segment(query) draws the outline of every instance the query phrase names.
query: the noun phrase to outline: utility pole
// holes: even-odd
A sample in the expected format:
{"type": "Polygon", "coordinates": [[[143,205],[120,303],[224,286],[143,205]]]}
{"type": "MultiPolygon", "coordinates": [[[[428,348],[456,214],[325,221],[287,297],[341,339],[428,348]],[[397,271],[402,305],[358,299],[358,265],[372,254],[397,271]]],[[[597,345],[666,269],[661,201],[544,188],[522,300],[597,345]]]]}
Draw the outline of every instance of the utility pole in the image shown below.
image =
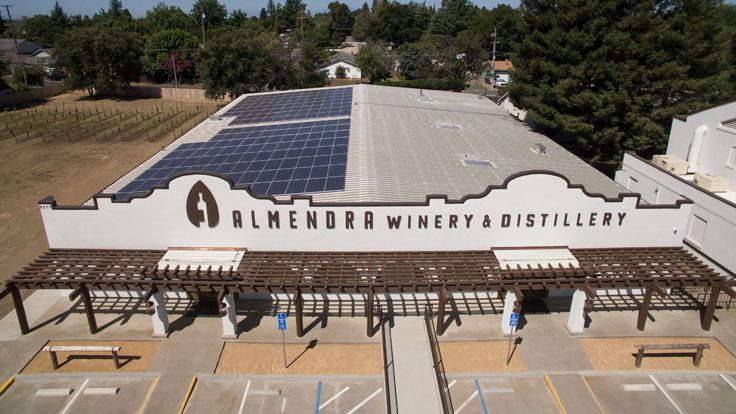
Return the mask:
{"type": "Polygon", "coordinates": [[[2,7],[5,7],[10,25],[14,41],[16,52],[16,57],[21,70],[23,75],[25,85],[28,86],[26,72],[23,64],[20,58],[20,54],[17,40],[16,31],[15,33],[12,17],[10,13],[10,8],[12,5],[3,4],[2,7]]]}
{"type": "Polygon", "coordinates": [[[174,55],[175,54],[170,51],[171,60],[174,74],[175,82],[175,88],[178,88],[178,81],[176,68],[174,55]]]}
{"type": "Polygon", "coordinates": [[[497,31],[495,27],[494,29],[493,36],[493,41],[492,60],[491,77],[494,87],[496,84],[495,72],[496,52],[497,31]]]}
{"type": "Polygon", "coordinates": [[[205,31],[204,20],[206,16],[205,17],[205,12],[202,12],[201,15],[202,36],[202,44],[203,48],[205,44],[205,31]]]}
{"type": "Polygon", "coordinates": [[[304,24],[305,20],[304,9],[307,6],[303,6],[300,10],[300,16],[299,14],[300,24],[300,38],[301,44],[303,44],[304,38],[304,24]]]}

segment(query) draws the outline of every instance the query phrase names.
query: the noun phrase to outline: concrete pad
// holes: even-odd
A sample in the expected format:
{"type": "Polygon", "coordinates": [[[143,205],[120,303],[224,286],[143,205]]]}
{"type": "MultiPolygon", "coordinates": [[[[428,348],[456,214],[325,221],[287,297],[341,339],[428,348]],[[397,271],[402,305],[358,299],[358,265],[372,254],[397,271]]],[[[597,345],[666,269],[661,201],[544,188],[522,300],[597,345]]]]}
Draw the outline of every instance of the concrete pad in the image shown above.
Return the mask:
{"type": "Polygon", "coordinates": [[[585,413],[592,414],[597,413],[606,414],[601,412],[593,397],[590,393],[581,375],[577,374],[550,374],[549,377],[563,405],[569,413],[585,413]]]}
{"type": "Polygon", "coordinates": [[[594,376],[586,375],[586,378],[590,384],[592,389],[606,412],[611,413],[629,413],[633,414],[646,413],[654,413],[663,414],[668,413],[679,414],[674,406],[669,402],[664,394],[658,390],[654,392],[628,392],[624,390],[624,384],[649,384],[654,383],[646,376],[619,375],[603,376],[594,376]]]}
{"type": "Polygon", "coordinates": [[[59,412],[66,407],[68,413],[91,414],[123,414],[136,413],[143,403],[153,379],[152,377],[105,377],[62,379],[21,376],[15,382],[0,399],[0,412],[25,413],[50,413],[59,412]],[[89,386],[89,390],[109,389],[117,389],[118,393],[111,395],[93,395],[85,392],[89,386]],[[39,392],[50,389],[63,390],[67,391],[56,396],[39,396],[39,392]],[[88,384],[77,394],[86,380],[88,384]],[[68,391],[73,389],[74,393],[68,391]]]}
{"type": "Polygon", "coordinates": [[[220,338],[221,328],[221,322],[219,317],[202,317],[193,318],[187,317],[184,322],[172,322],[172,332],[169,338],[162,342],[149,367],[149,372],[161,372],[159,382],[145,412],[150,414],[177,413],[187,391],[193,375],[197,373],[207,373],[214,372],[222,348],[223,342],[220,338]]]}
{"type": "Polygon", "coordinates": [[[395,317],[391,333],[392,337],[398,407],[399,412],[415,413],[440,413],[442,409],[436,377],[434,372],[430,346],[424,319],[420,317],[395,317]]]}
{"type": "Polygon", "coordinates": [[[654,376],[661,386],[665,386],[669,395],[682,410],[687,413],[696,413],[723,414],[736,412],[736,393],[726,381],[718,375],[663,374],[654,376]]]}
{"type": "Polygon", "coordinates": [[[25,381],[17,379],[12,385],[0,398],[0,412],[17,414],[54,413],[58,412],[66,405],[69,395],[65,397],[46,397],[36,396],[37,390],[42,389],[77,389],[84,381],[76,379],[72,380],[25,381]]]}
{"type": "MultiPolygon", "coordinates": [[[[515,393],[488,393],[483,390],[483,395],[486,405],[490,412],[517,413],[559,413],[557,406],[546,385],[543,378],[539,376],[529,377],[530,376],[518,377],[478,378],[481,390],[492,388],[513,388],[515,393]]],[[[453,389],[453,403],[455,407],[465,399],[457,395],[455,389],[459,383],[453,389]]],[[[478,401],[478,410],[471,410],[470,405],[467,409],[469,413],[483,412],[478,401]]]]}
{"type": "MultiPolygon", "coordinates": [[[[57,301],[62,300],[69,302],[66,298],[70,291],[66,290],[38,290],[23,300],[25,310],[29,325],[32,327],[57,301]]],[[[12,311],[0,320],[0,341],[12,341],[18,339],[21,335],[17,317],[15,311],[12,311]]]]}
{"type": "Polygon", "coordinates": [[[520,354],[528,370],[561,371],[567,371],[584,370],[593,369],[587,358],[585,353],[575,338],[568,336],[562,337],[539,338],[522,336],[522,341],[517,350],[520,354]]]}

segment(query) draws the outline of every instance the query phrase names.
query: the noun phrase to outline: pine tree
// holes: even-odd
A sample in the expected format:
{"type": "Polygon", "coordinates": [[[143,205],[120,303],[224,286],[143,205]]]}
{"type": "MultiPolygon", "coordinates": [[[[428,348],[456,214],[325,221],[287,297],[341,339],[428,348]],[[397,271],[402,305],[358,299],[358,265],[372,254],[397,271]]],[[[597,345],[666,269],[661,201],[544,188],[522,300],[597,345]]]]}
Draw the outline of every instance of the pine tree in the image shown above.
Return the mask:
{"type": "Polygon", "coordinates": [[[613,170],[624,150],[634,150],[646,157],[665,149],[671,117],[676,114],[691,112],[709,104],[729,100],[733,93],[726,80],[724,42],[718,40],[722,27],[716,23],[715,8],[719,0],[645,0],[633,2],[627,0],[587,1],[563,0],[552,2],[545,0],[523,0],[520,7],[528,29],[526,37],[516,50],[510,91],[512,100],[526,110],[534,122],[556,139],[584,158],[589,158],[595,165],[613,170]]]}
{"type": "Polygon", "coordinates": [[[370,10],[367,2],[364,2],[362,8],[358,12],[355,17],[352,33],[353,38],[357,41],[363,41],[367,38],[367,33],[368,25],[370,17],[370,10]]]}

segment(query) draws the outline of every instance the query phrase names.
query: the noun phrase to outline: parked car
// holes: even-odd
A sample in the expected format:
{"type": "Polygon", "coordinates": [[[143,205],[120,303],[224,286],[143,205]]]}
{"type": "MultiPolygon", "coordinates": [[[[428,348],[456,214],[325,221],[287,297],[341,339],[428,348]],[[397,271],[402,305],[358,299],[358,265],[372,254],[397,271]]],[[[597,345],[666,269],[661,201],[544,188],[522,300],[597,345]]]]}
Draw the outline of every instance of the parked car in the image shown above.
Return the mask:
{"type": "Polygon", "coordinates": [[[499,79],[497,80],[496,81],[496,85],[498,88],[507,86],[508,82],[506,79],[499,79]]]}

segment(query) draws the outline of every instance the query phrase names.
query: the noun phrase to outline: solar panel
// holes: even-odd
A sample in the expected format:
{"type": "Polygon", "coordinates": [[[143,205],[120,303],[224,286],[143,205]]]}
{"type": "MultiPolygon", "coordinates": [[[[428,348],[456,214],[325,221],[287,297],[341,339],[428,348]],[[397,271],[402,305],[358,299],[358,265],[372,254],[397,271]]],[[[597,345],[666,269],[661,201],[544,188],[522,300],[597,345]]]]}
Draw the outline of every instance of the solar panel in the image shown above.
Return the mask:
{"type": "Polygon", "coordinates": [[[162,185],[175,175],[186,172],[214,172],[228,176],[238,185],[249,185],[255,193],[266,195],[280,195],[344,190],[349,139],[350,119],[338,119],[223,129],[208,141],[204,142],[182,144],[117,192],[115,197],[123,199],[148,192],[153,186],[162,185]]]}
{"type": "Polygon", "coordinates": [[[352,88],[345,88],[323,89],[248,96],[225,113],[226,116],[237,116],[229,125],[239,125],[255,123],[343,116],[349,116],[351,112],[352,98],[352,88]]]}

